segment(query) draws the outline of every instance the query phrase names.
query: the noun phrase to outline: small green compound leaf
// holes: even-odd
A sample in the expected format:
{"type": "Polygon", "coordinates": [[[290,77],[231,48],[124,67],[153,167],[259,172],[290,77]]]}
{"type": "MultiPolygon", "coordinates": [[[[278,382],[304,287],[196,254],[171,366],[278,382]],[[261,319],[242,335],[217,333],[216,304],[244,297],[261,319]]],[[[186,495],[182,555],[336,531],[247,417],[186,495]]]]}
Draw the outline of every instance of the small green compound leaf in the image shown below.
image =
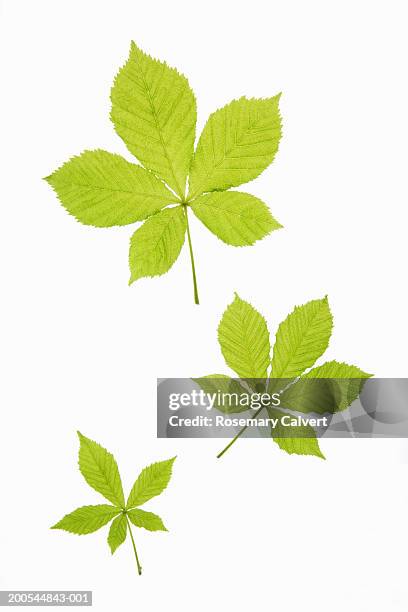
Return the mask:
{"type": "Polygon", "coordinates": [[[269,334],[265,320],[260,313],[247,302],[240,299],[238,294],[224,313],[218,328],[218,338],[225,361],[237,374],[241,378],[255,379],[260,378],[266,378],[270,352],[269,334]]]}
{"type": "Polygon", "coordinates": [[[179,255],[184,242],[186,229],[186,221],[183,206],[166,209],[149,218],[133,235],[131,239],[129,255],[129,263],[131,274],[129,285],[140,278],[162,275],[170,269],[177,259],[179,255]]]}
{"type": "Polygon", "coordinates": [[[110,547],[112,555],[116,551],[119,546],[126,540],[127,532],[127,523],[125,515],[122,513],[115,518],[111,525],[108,536],[108,543],[110,547]]]}
{"type": "Polygon", "coordinates": [[[249,194],[235,191],[228,192],[215,192],[201,196],[191,204],[191,208],[204,225],[224,242],[234,246],[244,246],[251,245],[263,238],[272,231],[282,227],[272,216],[267,206],[259,199],[249,194]]]}
{"type": "Polygon", "coordinates": [[[156,514],[139,509],[135,509],[128,511],[128,516],[131,522],[136,526],[151,531],[167,531],[167,530],[163,523],[161,518],[156,514]]]}
{"type": "Polygon", "coordinates": [[[192,164],[189,181],[189,198],[191,199],[204,192],[226,189],[252,180],[261,174],[273,160],[277,151],[281,135],[281,121],[279,111],[279,95],[265,99],[248,99],[244,97],[233,101],[210,115],[199,140],[192,164]]]}
{"type": "Polygon", "coordinates": [[[76,534],[82,535],[91,533],[98,530],[109,522],[113,518],[118,515],[121,511],[120,509],[109,505],[92,505],[81,507],[63,517],[63,519],[53,526],[52,529],[61,529],[76,534]]]}
{"type": "MultiPolygon", "coordinates": [[[[289,454],[306,455],[313,455],[325,460],[325,457],[321,451],[319,445],[314,429],[310,425],[295,426],[283,425],[279,423],[276,427],[271,429],[271,434],[274,441],[280,448],[289,454]],[[292,428],[296,436],[292,438],[287,435],[292,428]],[[302,434],[304,434],[305,438],[301,438],[302,434]]],[[[268,408],[268,414],[270,418],[276,418],[280,419],[285,414],[275,409],[268,408]]]]}
{"type": "Polygon", "coordinates": [[[111,117],[117,133],[124,141],[129,150],[149,169],[166,181],[169,185],[180,197],[184,196],[186,179],[194,148],[196,117],[196,103],[195,98],[186,78],[165,63],[154,59],[140,50],[133,42],[128,60],[118,73],[111,91],[112,108],[111,117]]]}
{"type": "Polygon", "coordinates": [[[123,490],[118,468],[116,461],[112,454],[95,442],[84,436],[78,431],[80,441],[79,460],[79,468],[87,483],[98,492],[111,502],[117,506],[124,507],[125,503],[123,490]]]}
{"type": "Polygon", "coordinates": [[[172,473],[172,467],[176,457],[170,458],[172,459],[154,463],[143,469],[133,486],[126,505],[127,509],[140,506],[152,498],[162,493],[169,483],[172,473]]]}
{"type": "Polygon", "coordinates": [[[296,307],[279,326],[273,351],[271,378],[289,378],[296,377],[313,365],[318,358],[323,354],[327,347],[330,339],[333,323],[327,297],[323,299],[310,301],[304,305],[296,307]]]}
{"type": "Polygon", "coordinates": [[[62,204],[71,215],[84,224],[99,227],[122,226],[142,220],[177,200],[173,193],[158,179],[150,172],[143,168],[130,163],[120,156],[101,150],[85,151],[67,162],[46,179],[56,192],[62,204]]]}

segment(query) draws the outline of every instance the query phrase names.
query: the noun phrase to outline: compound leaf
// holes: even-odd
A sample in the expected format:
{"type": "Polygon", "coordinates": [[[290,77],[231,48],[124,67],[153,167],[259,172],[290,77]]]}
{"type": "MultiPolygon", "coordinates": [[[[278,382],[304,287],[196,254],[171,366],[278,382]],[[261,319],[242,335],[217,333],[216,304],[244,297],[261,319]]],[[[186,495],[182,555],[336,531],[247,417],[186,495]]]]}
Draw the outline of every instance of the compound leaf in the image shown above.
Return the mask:
{"type": "Polygon", "coordinates": [[[133,235],[130,242],[129,263],[131,274],[129,285],[139,278],[162,275],[170,269],[178,257],[184,242],[186,229],[186,221],[183,206],[166,209],[149,218],[133,235]]]}
{"type": "Polygon", "coordinates": [[[161,518],[156,514],[139,509],[133,509],[128,512],[129,520],[136,526],[151,531],[167,531],[167,530],[163,523],[161,518]]]}
{"type": "Polygon", "coordinates": [[[120,513],[120,509],[109,505],[92,505],[80,507],[71,513],[64,516],[63,519],[53,526],[52,529],[59,529],[80,535],[92,533],[96,531],[105,525],[114,517],[120,513]]]}
{"type": "Polygon", "coordinates": [[[194,155],[189,178],[189,198],[193,198],[202,193],[237,186],[256,178],[273,160],[277,151],[281,135],[281,121],[279,111],[279,96],[263,99],[248,99],[244,97],[233,101],[210,115],[201,135],[194,155]]]}
{"type": "Polygon", "coordinates": [[[127,523],[125,515],[122,513],[114,519],[111,525],[108,536],[108,543],[110,547],[112,555],[116,551],[119,546],[126,540],[127,532],[127,523]]]}
{"type": "Polygon", "coordinates": [[[62,204],[71,215],[84,224],[100,227],[122,226],[142,220],[177,200],[173,193],[158,179],[150,172],[140,166],[130,163],[120,156],[101,150],[85,151],[80,155],[72,158],[46,179],[56,192],[62,204]]]}
{"type": "Polygon", "coordinates": [[[172,467],[176,457],[170,458],[172,459],[154,463],[143,469],[134,484],[130,493],[126,506],[129,509],[143,504],[152,498],[162,493],[169,483],[172,473],[172,467]]]}
{"type": "Polygon", "coordinates": [[[241,378],[255,379],[260,378],[266,378],[270,352],[269,334],[265,320],[260,313],[247,302],[240,299],[238,294],[224,313],[218,328],[218,338],[225,361],[237,374],[241,378]]]}
{"type": "Polygon", "coordinates": [[[78,432],[80,442],[79,459],[79,468],[87,483],[94,489],[115,505],[122,507],[125,505],[124,496],[121,479],[116,461],[112,454],[97,443],[84,436],[78,432]]]}
{"type": "Polygon", "coordinates": [[[196,101],[187,79],[176,70],[144,53],[132,42],[128,60],[116,76],[111,93],[112,108],[111,117],[117,133],[124,141],[129,150],[148,168],[164,180],[180,197],[184,196],[186,179],[194,148],[196,117],[196,101]]]}
{"type": "Polygon", "coordinates": [[[330,339],[333,323],[327,297],[323,299],[310,301],[304,305],[296,307],[279,326],[273,351],[271,378],[289,378],[296,377],[313,365],[326,349],[330,339]]]}
{"type": "Polygon", "coordinates": [[[251,245],[263,238],[272,231],[282,227],[273,217],[268,208],[261,200],[250,194],[234,191],[216,192],[200,196],[190,206],[196,215],[206,227],[225,243],[235,246],[244,246],[251,245]]]}

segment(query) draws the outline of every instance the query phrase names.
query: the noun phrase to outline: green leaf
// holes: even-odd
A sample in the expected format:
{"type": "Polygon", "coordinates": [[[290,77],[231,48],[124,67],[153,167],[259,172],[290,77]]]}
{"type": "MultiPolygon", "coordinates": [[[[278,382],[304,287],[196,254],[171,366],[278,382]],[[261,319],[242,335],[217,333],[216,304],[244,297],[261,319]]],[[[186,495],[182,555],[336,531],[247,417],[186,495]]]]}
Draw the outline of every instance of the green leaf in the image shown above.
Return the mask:
{"type": "Polygon", "coordinates": [[[84,436],[78,431],[80,441],[79,460],[79,468],[87,483],[94,489],[114,504],[121,507],[125,505],[123,490],[118,468],[116,461],[112,454],[95,442],[84,436]]]}
{"type": "Polygon", "coordinates": [[[119,546],[126,540],[127,532],[127,525],[126,516],[122,513],[112,522],[108,536],[108,543],[110,547],[112,555],[116,551],[119,546]]]}
{"type": "Polygon", "coordinates": [[[235,246],[244,246],[251,245],[263,238],[272,231],[282,227],[272,216],[267,206],[259,199],[249,194],[235,191],[228,192],[215,192],[201,196],[192,203],[191,207],[196,215],[209,230],[226,243],[235,246]]]}
{"type": "MultiPolygon", "coordinates": [[[[271,429],[271,434],[274,441],[280,448],[289,454],[306,455],[313,455],[325,460],[325,456],[321,452],[315,431],[310,425],[296,426],[289,426],[278,423],[276,427],[271,429]],[[289,437],[291,431],[297,434],[293,438],[289,437]],[[305,437],[301,437],[303,434],[305,437]]],[[[268,408],[268,413],[270,418],[281,418],[285,414],[275,409],[268,408]]]]}
{"type": "Polygon", "coordinates": [[[356,366],[347,364],[343,362],[339,362],[332,360],[314,368],[304,375],[305,378],[319,378],[350,379],[355,378],[360,379],[370,378],[372,375],[365,372],[356,366]]]}
{"type": "Polygon", "coordinates": [[[226,362],[241,378],[253,379],[266,377],[269,360],[270,349],[269,334],[265,320],[260,313],[247,302],[240,299],[237,293],[234,301],[230,304],[224,313],[218,328],[218,337],[222,352],[226,362]]]}
{"type": "Polygon", "coordinates": [[[150,172],[143,168],[130,163],[120,156],[101,150],[85,151],[80,155],[72,158],[46,179],[56,192],[62,204],[71,215],[84,224],[99,227],[122,226],[144,219],[177,200],[173,193],[158,179],[150,172]]]}
{"type": "Polygon", "coordinates": [[[156,514],[139,509],[133,509],[128,512],[129,520],[136,526],[151,531],[167,531],[167,530],[163,523],[161,518],[156,514]]]}
{"type": "Polygon", "coordinates": [[[111,117],[117,133],[124,141],[129,150],[149,169],[164,180],[180,197],[184,196],[186,179],[194,148],[196,117],[196,103],[194,95],[185,77],[165,63],[152,58],[132,43],[128,60],[116,76],[111,93],[112,108],[111,117]]]}
{"type": "Polygon", "coordinates": [[[80,535],[92,533],[96,531],[105,525],[114,517],[120,513],[120,509],[109,505],[92,505],[81,507],[63,517],[63,519],[53,526],[51,529],[59,529],[80,535]]]}
{"type": "Polygon", "coordinates": [[[222,402],[220,403],[216,400],[213,407],[218,410],[226,414],[234,414],[247,411],[249,407],[246,405],[241,405],[239,400],[243,395],[248,396],[249,392],[236,380],[224,375],[216,374],[206,376],[192,379],[192,380],[198,384],[205,393],[214,394],[220,393],[223,394],[233,394],[232,396],[231,405],[224,405],[222,402]]]}
{"type": "Polygon", "coordinates": [[[335,388],[336,406],[336,411],[340,411],[349,407],[359,396],[363,389],[366,379],[370,378],[372,375],[365,372],[355,366],[333,360],[312,369],[303,378],[308,379],[332,379],[335,388]]]}
{"type": "Polygon", "coordinates": [[[172,473],[172,467],[176,457],[171,458],[171,459],[155,463],[143,469],[133,486],[126,505],[127,509],[142,505],[152,498],[162,493],[169,483],[172,473]]]}
{"type": "Polygon", "coordinates": [[[279,111],[279,96],[263,99],[248,99],[244,97],[233,101],[210,115],[199,140],[192,164],[189,179],[189,200],[204,192],[226,189],[252,180],[261,174],[273,160],[277,151],[281,135],[281,121],[279,111]]]}
{"type": "Polygon", "coordinates": [[[131,239],[129,257],[129,263],[131,274],[129,285],[139,278],[162,275],[170,269],[177,259],[179,255],[184,242],[186,229],[186,221],[183,206],[166,209],[151,217],[134,233],[131,239]]]}
{"type": "Polygon", "coordinates": [[[280,397],[282,407],[291,410],[306,413],[312,412],[320,414],[333,413],[339,410],[340,403],[339,390],[335,380],[328,379],[308,379],[307,376],[303,376],[285,390],[280,397]]]}
{"type": "Polygon", "coordinates": [[[323,299],[311,301],[301,306],[297,306],[279,326],[273,351],[271,378],[290,378],[299,376],[305,370],[313,365],[316,360],[323,354],[327,347],[330,339],[333,323],[327,297],[323,299]]]}
{"type": "Polygon", "coordinates": [[[290,454],[305,455],[313,455],[325,460],[325,457],[321,450],[317,439],[312,437],[300,438],[299,437],[291,438],[287,437],[283,438],[276,437],[273,434],[273,439],[280,449],[290,454]]]}

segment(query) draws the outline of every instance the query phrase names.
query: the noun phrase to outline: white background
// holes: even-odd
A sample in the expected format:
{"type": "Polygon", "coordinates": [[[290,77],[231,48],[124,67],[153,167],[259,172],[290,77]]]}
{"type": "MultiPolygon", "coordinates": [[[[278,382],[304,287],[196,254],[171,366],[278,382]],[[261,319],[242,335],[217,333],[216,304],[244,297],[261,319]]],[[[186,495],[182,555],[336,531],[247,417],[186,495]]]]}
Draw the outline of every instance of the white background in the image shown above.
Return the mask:
{"type": "Polygon", "coordinates": [[[217,343],[216,326],[235,289],[267,317],[271,333],[294,305],[328,294],[336,325],[326,357],[351,362],[379,376],[407,376],[407,294],[406,289],[407,183],[406,1],[375,1],[164,1],[10,0],[2,3],[1,131],[1,335],[2,369],[0,589],[93,589],[96,611],[216,610],[401,611],[407,609],[406,571],[408,482],[406,468],[408,441],[322,441],[327,461],[285,455],[269,440],[242,440],[221,460],[214,459],[222,440],[155,440],[155,378],[227,372],[217,343]],[[42,178],[82,149],[100,147],[132,159],[108,119],[110,86],[115,72],[126,59],[131,38],[156,57],[165,59],[187,75],[198,99],[199,131],[211,111],[238,96],[270,96],[280,91],[285,134],[275,163],[246,189],[265,200],[284,228],[250,249],[229,248],[191,220],[202,306],[194,306],[187,248],[168,275],[128,286],[127,250],[132,227],[104,230],[81,226],[66,214],[42,178]],[[162,515],[171,533],[135,533],[145,574],[138,578],[129,540],[112,558],[106,542],[107,529],[85,537],[49,530],[49,526],[79,505],[104,502],[83,480],[77,468],[77,428],[115,453],[127,489],[145,464],[178,454],[169,490],[145,507],[162,515]]]}

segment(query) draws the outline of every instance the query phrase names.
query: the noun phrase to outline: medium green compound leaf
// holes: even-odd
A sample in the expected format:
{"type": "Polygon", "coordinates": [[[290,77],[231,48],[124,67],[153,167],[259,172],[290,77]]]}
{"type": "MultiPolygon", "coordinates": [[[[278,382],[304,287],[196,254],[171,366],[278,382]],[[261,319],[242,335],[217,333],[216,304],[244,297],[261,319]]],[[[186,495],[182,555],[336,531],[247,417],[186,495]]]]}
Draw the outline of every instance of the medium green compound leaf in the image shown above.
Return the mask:
{"type": "Polygon", "coordinates": [[[265,320],[260,313],[247,302],[240,299],[238,294],[224,313],[218,328],[218,338],[225,361],[237,374],[241,378],[255,379],[260,378],[266,378],[270,356],[270,349],[269,334],[265,320]]]}
{"type": "Polygon", "coordinates": [[[304,305],[296,307],[279,326],[273,351],[271,378],[289,378],[296,377],[313,365],[318,358],[323,354],[327,347],[330,339],[333,323],[327,297],[323,299],[310,301],[304,305]]]}
{"type": "Polygon", "coordinates": [[[191,199],[202,193],[236,186],[254,179],[272,162],[276,154],[281,136],[281,122],[279,110],[279,96],[263,99],[248,99],[244,97],[233,101],[211,114],[200,137],[192,163],[189,180],[189,198],[191,199]]]}
{"type": "Polygon", "coordinates": [[[112,454],[95,442],[84,436],[78,432],[80,442],[79,459],[79,468],[87,483],[98,492],[102,494],[107,499],[117,506],[124,507],[125,503],[121,479],[116,461],[112,454]]]}
{"type": "Polygon", "coordinates": [[[119,514],[121,510],[109,505],[91,505],[81,507],[69,514],[65,515],[61,521],[54,525],[51,529],[59,529],[80,535],[88,534],[96,531],[108,523],[111,519],[119,514]]]}
{"type": "Polygon", "coordinates": [[[129,520],[136,526],[151,531],[167,531],[167,530],[163,523],[161,518],[156,514],[139,509],[133,509],[128,512],[129,520]]]}
{"type": "Polygon", "coordinates": [[[108,536],[108,542],[112,555],[121,544],[125,542],[127,534],[127,523],[125,514],[121,513],[120,515],[115,518],[111,525],[108,536]]]}
{"type": "Polygon", "coordinates": [[[62,204],[71,215],[84,224],[100,227],[122,226],[142,220],[177,200],[173,193],[158,179],[150,172],[140,166],[130,163],[120,156],[101,150],[85,151],[80,155],[72,158],[46,179],[56,192],[62,204]]]}
{"type": "Polygon", "coordinates": [[[191,203],[191,208],[206,227],[225,243],[235,246],[248,246],[263,238],[272,231],[282,227],[273,217],[268,208],[261,200],[250,194],[235,191],[215,192],[201,196],[191,203]]]}
{"type": "MultiPolygon", "coordinates": [[[[306,455],[313,455],[325,460],[325,457],[321,451],[319,445],[314,429],[308,425],[293,427],[279,424],[275,428],[271,428],[271,435],[275,443],[283,450],[289,454],[306,455]],[[296,436],[292,438],[287,435],[291,429],[296,432],[296,436]],[[301,437],[304,432],[305,438],[301,437]]],[[[268,413],[270,418],[281,418],[285,414],[275,409],[268,408],[268,413]]]]}
{"type": "Polygon", "coordinates": [[[151,277],[161,275],[168,271],[177,260],[184,242],[186,229],[186,220],[184,211],[182,206],[166,209],[149,218],[133,235],[130,242],[129,263],[131,274],[129,285],[141,277],[151,277]]]}
{"type": "Polygon", "coordinates": [[[124,141],[129,150],[149,169],[162,178],[180,197],[184,196],[186,179],[194,148],[196,117],[196,101],[187,79],[176,70],[144,53],[132,42],[128,60],[116,76],[111,92],[112,109],[111,118],[118,134],[124,141]]]}
{"type": "Polygon", "coordinates": [[[169,483],[172,473],[172,467],[176,457],[170,458],[172,459],[154,463],[142,470],[131,490],[126,506],[127,509],[142,505],[152,498],[162,493],[169,483]]]}

